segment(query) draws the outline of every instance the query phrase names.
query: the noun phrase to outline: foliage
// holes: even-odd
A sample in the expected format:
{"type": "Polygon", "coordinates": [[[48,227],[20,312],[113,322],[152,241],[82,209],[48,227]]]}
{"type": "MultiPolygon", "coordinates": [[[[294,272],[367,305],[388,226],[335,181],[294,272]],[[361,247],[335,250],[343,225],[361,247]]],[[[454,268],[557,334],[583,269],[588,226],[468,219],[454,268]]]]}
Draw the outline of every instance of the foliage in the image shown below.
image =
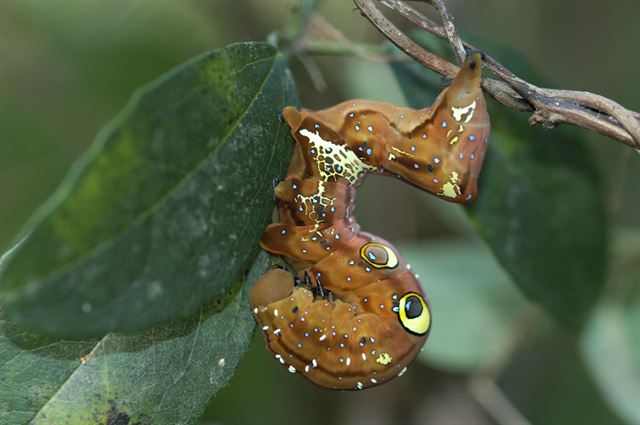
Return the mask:
{"type": "Polygon", "coordinates": [[[276,50],[266,44],[246,42],[201,55],[138,91],[120,115],[100,133],[91,150],[76,164],[61,186],[24,229],[23,237],[7,258],[2,275],[1,295],[8,314],[16,322],[63,336],[99,335],[109,331],[138,330],[169,319],[191,315],[206,302],[225,293],[256,254],[256,242],[271,215],[271,182],[286,167],[291,145],[286,132],[272,111],[297,102],[289,72],[276,50]]]}
{"type": "Polygon", "coordinates": [[[202,307],[196,315],[187,319],[171,321],[136,334],[108,334],[100,338],[88,341],[68,341],[52,338],[0,319],[0,400],[9,400],[9,406],[0,408],[0,421],[4,424],[19,424],[29,422],[35,424],[63,423],[70,424],[103,423],[129,423],[180,424],[194,423],[203,411],[208,399],[226,385],[247,348],[255,327],[248,301],[248,294],[253,282],[269,265],[269,257],[262,252],[247,276],[237,282],[226,295],[202,307]]]}

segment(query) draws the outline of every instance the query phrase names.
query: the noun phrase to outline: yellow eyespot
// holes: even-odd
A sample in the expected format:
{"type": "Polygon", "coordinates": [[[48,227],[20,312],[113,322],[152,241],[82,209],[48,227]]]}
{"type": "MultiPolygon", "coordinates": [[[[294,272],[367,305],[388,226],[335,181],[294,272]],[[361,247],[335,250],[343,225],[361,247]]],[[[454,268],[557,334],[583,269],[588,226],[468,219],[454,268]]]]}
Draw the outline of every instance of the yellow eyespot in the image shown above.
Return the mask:
{"type": "Polygon", "coordinates": [[[375,268],[394,268],[398,266],[398,258],[393,249],[385,245],[377,243],[370,242],[363,245],[360,250],[360,257],[375,268]]]}
{"type": "Polygon", "coordinates": [[[431,315],[428,306],[421,295],[413,292],[409,292],[402,297],[399,301],[397,313],[401,323],[404,328],[411,333],[418,335],[423,335],[427,333],[430,327],[431,321],[431,315]]]}

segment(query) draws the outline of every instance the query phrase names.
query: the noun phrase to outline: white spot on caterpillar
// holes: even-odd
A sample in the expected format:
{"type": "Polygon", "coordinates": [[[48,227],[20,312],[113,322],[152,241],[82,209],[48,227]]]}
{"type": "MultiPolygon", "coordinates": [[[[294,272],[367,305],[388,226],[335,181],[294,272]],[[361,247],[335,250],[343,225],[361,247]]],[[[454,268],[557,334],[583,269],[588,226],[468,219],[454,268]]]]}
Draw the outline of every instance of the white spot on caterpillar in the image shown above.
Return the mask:
{"type": "Polygon", "coordinates": [[[319,341],[322,341],[326,339],[327,338],[326,334],[323,334],[319,339],[319,341]]]}
{"type": "Polygon", "coordinates": [[[357,389],[359,390],[363,389],[363,385],[362,382],[357,382],[357,389]]]}
{"type": "Polygon", "coordinates": [[[316,360],[317,359],[312,359],[312,366],[313,368],[317,368],[318,364],[316,360]]]}
{"type": "Polygon", "coordinates": [[[220,358],[218,362],[218,366],[222,368],[226,366],[225,365],[226,363],[224,358],[220,358]]]}
{"type": "Polygon", "coordinates": [[[398,375],[398,377],[401,377],[407,370],[407,368],[406,365],[398,375]]]}
{"type": "Polygon", "coordinates": [[[290,365],[288,369],[288,371],[292,373],[296,373],[296,371],[295,367],[294,367],[290,365]]]}

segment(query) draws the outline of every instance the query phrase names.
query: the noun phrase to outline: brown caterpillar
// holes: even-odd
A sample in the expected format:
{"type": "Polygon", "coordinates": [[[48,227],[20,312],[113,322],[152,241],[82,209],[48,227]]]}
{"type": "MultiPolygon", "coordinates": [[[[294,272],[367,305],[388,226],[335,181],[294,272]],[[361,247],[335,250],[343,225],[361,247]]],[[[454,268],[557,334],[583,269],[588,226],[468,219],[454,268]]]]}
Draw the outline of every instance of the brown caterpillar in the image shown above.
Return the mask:
{"type": "Polygon", "coordinates": [[[295,269],[297,277],[281,269],[272,269],[260,278],[251,292],[251,305],[266,337],[268,347],[279,362],[323,387],[346,390],[361,389],[381,384],[403,374],[426,340],[431,326],[430,306],[415,275],[410,271],[410,267],[389,242],[361,231],[353,216],[356,190],[367,173],[374,172],[395,176],[448,201],[468,204],[476,198],[477,183],[491,130],[481,87],[481,57],[476,54],[468,57],[452,84],[438,96],[432,107],[416,110],[374,101],[360,100],[348,101],[320,111],[284,109],[283,114],[297,143],[287,177],[274,190],[281,222],[268,225],[261,242],[263,249],[285,258],[295,269]]]}

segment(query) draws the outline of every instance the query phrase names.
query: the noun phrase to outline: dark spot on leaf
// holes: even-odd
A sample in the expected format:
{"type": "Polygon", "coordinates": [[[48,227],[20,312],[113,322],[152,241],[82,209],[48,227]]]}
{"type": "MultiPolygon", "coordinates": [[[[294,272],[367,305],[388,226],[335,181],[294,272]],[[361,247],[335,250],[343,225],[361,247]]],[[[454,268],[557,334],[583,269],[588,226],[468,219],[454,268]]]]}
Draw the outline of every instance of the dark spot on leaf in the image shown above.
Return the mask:
{"type": "Polygon", "coordinates": [[[140,425],[141,422],[131,423],[131,419],[129,415],[123,412],[119,412],[117,408],[116,404],[114,400],[108,400],[110,407],[109,411],[107,412],[107,416],[106,420],[105,425],[140,425]]]}

